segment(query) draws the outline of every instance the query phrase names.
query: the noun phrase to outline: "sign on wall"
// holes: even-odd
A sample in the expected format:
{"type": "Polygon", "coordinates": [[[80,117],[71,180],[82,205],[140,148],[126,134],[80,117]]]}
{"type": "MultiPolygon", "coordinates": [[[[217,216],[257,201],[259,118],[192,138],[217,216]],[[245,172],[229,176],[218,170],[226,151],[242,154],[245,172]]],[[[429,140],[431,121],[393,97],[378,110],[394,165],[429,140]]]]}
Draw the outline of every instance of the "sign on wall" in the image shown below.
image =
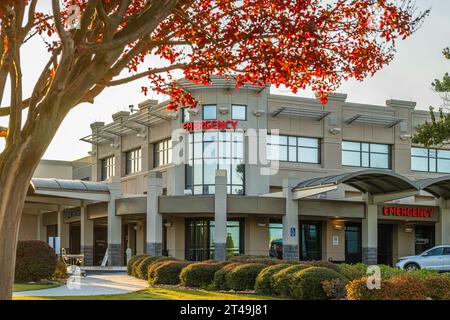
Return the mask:
{"type": "Polygon", "coordinates": [[[381,219],[406,220],[423,221],[439,221],[438,207],[411,206],[391,205],[386,205],[379,208],[378,217],[381,219]]]}
{"type": "Polygon", "coordinates": [[[182,124],[184,129],[190,132],[193,131],[219,130],[236,130],[239,121],[229,120],[204,120],[202,121],[190,122],[186,122],[182,124]]]}

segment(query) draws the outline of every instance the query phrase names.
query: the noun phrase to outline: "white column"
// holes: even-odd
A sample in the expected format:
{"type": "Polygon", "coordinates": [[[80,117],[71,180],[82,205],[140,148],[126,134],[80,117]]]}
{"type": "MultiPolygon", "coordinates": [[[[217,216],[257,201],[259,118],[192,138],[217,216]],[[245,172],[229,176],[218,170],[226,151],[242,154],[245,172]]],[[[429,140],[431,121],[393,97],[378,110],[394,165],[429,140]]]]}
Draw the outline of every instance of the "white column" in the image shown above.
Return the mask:
{"type": "Polygon", "coordinates": [[[121,194],[121,184],[119,176],[114,176],[110,178],[109,188],[110,194],[110,199],[108,202],[108,228],[107,232],[108,246],[108,255],[109,253],[108,265],[115,266],[119,266],[123,265],[123,258],[121,244],[122,244],[121,229],[122,228],[121,217],[116,215],[116,199],[120,198],[121,194]]]}
{"type": "Polygon", "coordinates": [[[288,178],[288,179],[283,180],[283,194],[286,200],[286,211],[282,218],[283,230],[283,259],[290,260],[299,260],[299,229],[298,200],[294,200],[292,190],[298,183],[298,179],[292,179],[288,178]]]}
{"type": "Polygon", "coordinates": [[[163,220],[161,215],[159,212],[159,197],[162,193],[163,189],[162,180],[162,176],[161,172],[153,171],[149,173],[147,181],[147,217],[146,215],[147,237],[146,244],[147,250],[147,254],[151,256],[162,256],[162,244],[163,220]]]}
{"type": "Polygon", "coordinates": [[[43,223],[43,216],[45,212],[46,211],[40,210],[38,210],[37,221],[37,240],[43,241],[47,243],[48,241],[48,239],[46,239],[46,234],[45,229],[43,223]]]}
{"type": "Polygon", "coordinates": [[[227,227],[227,174],[226,170],[216,170],[215,183],[215,206],[214,217],[215,221],[214,244],[215,254],[214,256],[216,260],[226,260],[226,249],[227,227]]]}
{"type": "Polygon", "coordinates": [[[440,217],[439,221],[435,224],[435,238],[436,245],[446,245],[450,244],[450,201],[443,198],[441,198],[436,201],[440,208],[440,217]]]}
{"type": "Polygon", "coordinates": [[[80,244],[81,252],[84,256],[84,265],[89,266],[93,266],[93,258],[94,228],[94,224],[93,220],[89,220],[87,214],[87,207],[83,201],[80,207],[80,244]]]}
{"type": "Polygon", "coordinates": [[[377,220],[378,212],[378,208],[377,204],[373,202],[373,198],[372,195],[366,193],[365,196],[366,203],[365,204],[365,216],[362,222],[362,262],[370,265],[373,264],[377,264],[377,250],[378,242],[377,238],[378,234],[378,224],[377,220]]]}
{"type": "Polygon", "coordinates": [[[58,222],[57,229],[57,233],[60,243],[60,249],[64,248],[64,249],[68,250],[69,242],[69,234],[70,230],[69,225],[64,223],[64,207],[62,206],[58,206],[57,217],[57,224],[58,222]]]}

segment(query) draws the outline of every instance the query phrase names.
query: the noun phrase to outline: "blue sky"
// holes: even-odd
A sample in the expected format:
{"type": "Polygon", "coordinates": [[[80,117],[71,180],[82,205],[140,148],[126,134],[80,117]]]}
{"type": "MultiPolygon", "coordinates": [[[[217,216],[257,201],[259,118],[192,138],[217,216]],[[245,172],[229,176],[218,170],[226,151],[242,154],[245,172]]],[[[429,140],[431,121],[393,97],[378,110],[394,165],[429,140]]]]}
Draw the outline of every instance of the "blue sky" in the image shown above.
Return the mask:
{"type": "MultiPolygon", "coordinates": [[[[450,0],[417,0],[416,4],[421,9],[431,8],[431,12],[421,28],[411,37],[398,43],[396,56],[392,62],[372,78],[367,78],[363,82],[351,81],[344,83],[337,92],[348,93],[347,101],[363,103],[384,105],[387,99],[400,99],[417,101],[417,109],[426,109],[431,105],[438,106],[442,103],[439,98],[431,89],[431,83],[433,79],[441,77],[445,71],[450,72],[450,62],[443,59],[441,52],[444,47],[450,46],[450,0]]],[[[121,110],[127,110],[130,104],[137,105],[140,101],[150,98],[162,98],[152,94],[145,97],[140,92],[141,85],[147,83],[146,79],[131,84],[106,90],[96,99],[94,104],[83,104],[72,110],[64,121],[44,156],[45,159],[73,160],[85,156],[90,149],[90,145],[78,140],[84,136],[90,134],[90,123],[97,121],[111,122],[111,113],[121,110]]],[[[23,67],[25,71],[24,82],[25,92],[30,91],[39,70],[44,64],[47,58],[47,54],[43,49],[38,37],[29,43],[23,50],[23,67]],[[32,74],[27,78],[27,72],[32,74]]],[[[297,96],[312,97],[310,90],[297,93],[297,96]]],[[[285,90],[278,90],[274,88],[270,92],[281,94],[290,94],[285,90]]],[[[5,125],[5,119],[0,119],[0,124],[5,125]]],[[[8,100],[4,99],[2,105],[8,100]]]]}

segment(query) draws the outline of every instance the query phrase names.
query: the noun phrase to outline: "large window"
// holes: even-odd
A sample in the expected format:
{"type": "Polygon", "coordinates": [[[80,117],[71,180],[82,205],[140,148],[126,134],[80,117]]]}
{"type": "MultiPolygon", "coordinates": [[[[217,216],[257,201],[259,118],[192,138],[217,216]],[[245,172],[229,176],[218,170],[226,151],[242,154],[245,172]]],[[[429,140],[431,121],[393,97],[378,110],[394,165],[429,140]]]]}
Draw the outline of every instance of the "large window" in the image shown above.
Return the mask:
{"type": "Polygon", "coordinates": [[[364,143],[359,142],[343,141],[342,144],[342,165],[360,167],[380,168],[385,169],[390,169],[391,165],[390,146],[386,144],[364,143]]]}
{"type": "Polygon", "coordinates": [[[170,139],[166,139],[155,144],[154,147],[154,167],[157,167],[169,164],[172,162],[172,140],[170,139]]]}
{"type": "Polygon", "coordinates": [[[141,171],[141,149],[139,148],[140,149],[135,149],[130,151],[126,153],[126,173],[127,175],[141,171]]]}
{"type": "Polygon", "coordinates": [[[215,170],[220,169],[227,170],[227,180],[228,194],[244,194],[244,184],[245,176],[243,132],[226,132],[208,131],[206,132],[196,132],[189,135],[189,161],[186,167],[186,188],[192,190],[193,194],[214,194],[215,190],[215,170]]]}
{"type": "Polygon", "coordinates": [[[232,109],[231,116],[232,120],[236,120],[245,121],[247,120],[247,106],[243,105],[232,105],[232,109]]]}
{"type": "Polygon", "coordinates": [[[450,150],[445,150],[425,148],[411,147],[411,169],[416,171],[435,172],[446,173],[450,173],[450,150]]]}
{"type": "Polygon", "coordinates": [[[311,138],[280,135],[267,135],[267,160],[274,160],[304,163],[320,163],[320,140],[317,138],[311,138]]]}
{"type": "Polygon", "coordinates": [[[115,175],[115,158],[114,156],[110,156],[101,160],[102,166],[101,180],[105,180],[115,175]]]}
{"type": "Polygon", "coordinates": [[[203,120],[216,120],[217,118],[217,109],[216,105],[203,105],[203,120]]]}

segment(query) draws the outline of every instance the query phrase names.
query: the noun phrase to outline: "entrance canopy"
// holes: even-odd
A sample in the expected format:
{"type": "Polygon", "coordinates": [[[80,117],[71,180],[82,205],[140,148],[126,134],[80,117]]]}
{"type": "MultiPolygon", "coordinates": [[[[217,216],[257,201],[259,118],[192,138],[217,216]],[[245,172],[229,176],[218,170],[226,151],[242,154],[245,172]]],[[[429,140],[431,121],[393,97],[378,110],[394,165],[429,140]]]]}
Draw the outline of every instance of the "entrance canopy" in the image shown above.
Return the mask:
{"type": "Polygon", "coordinates": [[[421,189],[426,191],[434,196],[438,198],[450,199],[450,175],[440,177],[436,178],[432,178],[419,180],[415,182],[421,189]]]}
{"type": "Polygon", "coordinates": [[[78,180],[50,179],[35,178],[32,179],[30,189],[28,193],[29,196],[36,195],[42,195],[60,197],[83,200],[102,201],[109,201],[109,191],[108,184],[103,182],[94,182],[78,180]]]}
{"type": "Polygon", "coordinates": [[[374,195],[395,193],[411,191],[417,192],[419,189],[415,183],[405,177],[387,170],[378,170],[372,169],[348,173],[311,179],[301,182],[294,187],[292,191],[296,192],[313,188],[321,192],[317,192],[315,194],[330,191],[325,188],[336,187],[340,184],[346,184],[355,188],[362,192],[374,195]],[[325,190],[320,191],[321,187],[325,190]]]}

